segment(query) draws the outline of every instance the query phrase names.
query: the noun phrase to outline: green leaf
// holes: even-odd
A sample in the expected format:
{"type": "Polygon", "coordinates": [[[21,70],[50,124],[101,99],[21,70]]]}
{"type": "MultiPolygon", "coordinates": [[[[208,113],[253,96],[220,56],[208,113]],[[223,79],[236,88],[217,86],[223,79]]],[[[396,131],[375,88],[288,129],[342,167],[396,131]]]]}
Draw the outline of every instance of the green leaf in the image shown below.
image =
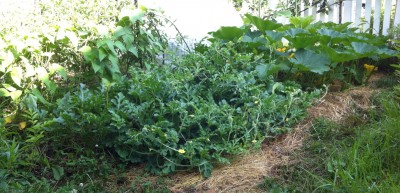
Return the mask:
{"type": "Polygon", "coordinates": [[[104,60],[104,58],[106,58],[108,54],[107,51],[103,50],[105,49],[101,47],[97,50],[99,51],[99,60],[100,62],[104,60]]]}
{"type": "Polygon", "coordinates": [[[59,180],[63,177],[64,173],[64,168],[59,166],[54,166],[53,168],[52,166],[53,178],[58,181],[59,180]]]}
{"type": "Polygon", "coordinates": [[[12,86],[8,84],[2,84],[3,87],[9,91],[12,92],[16,90],[18,90],[12,86]]]}
{"type": "Polygon", "coordinates": [[[133,46],[131,46],[128,50],[129,52],[133,54],[137,57],[139,57],[138,54],[138,50],[133,46]]]}
{"type": "Polygon", "coordinates": [[[122,52],[126,52],[126,50],[127,50],[122,42],[118,41],[116,41],[115,44],[116,47],[119,48],[120,51],[122,52]]]}
{"type": "Polygon", "coordinates": [[[114,44],[110,39],[106,39],[108,40],[105,40],[105,42],[107,45],[110,51],[115,55],[117,55],[117,54],[114,48],[114,44]]]}
{"type": "Polygon", "coordinates": [[[39,99],[35,96],[31,94],[28,94],[28,95],[24,97],[23,102],[29,110],[36,111],[37,111],[37,99],[39,99]]]}
{"type": "Polygon", "coordinates": [[[318,36],[314,36],[306,34],[300,34],[294,37],[288,36],[284,37],[290,42],[291,42],[293,47],[297,49],[305,48],[307,47],[314,46],[317,41],[318,41],[320,37],[318,36]]]}
{"type": "Polygon", "coordinates": [[[97,61],[98,55],[98,50],[96,49],[92,49],[91,47],[87,46],[83,46],[79,51],[83,53],[84,56],[87,61],[93,62],[97,61]]]}
{"type": "Polygon", "coordinates": [[[44,104],[49,105],[50,103],[46,100],[44,98],[40,91],[38,89],[34,88],[33,90],[32,88],[32,94],[36,97],[37,97],[38,100],[44,104]]]}
{"type": "Polygon", "coordinates": [[[245,14],[245,20],[246,20],[255,26],[256,26],[259,31],[264,32],[267,30],[275,30],[282,26],[283,25],[270,20],[264,20],[258,17],[250,15],[251,14],[245,14]]]}
{"type": "Polygon", "coordinates": [[[129,154],[129,152],[121,148],[117,148],[115,149],[117,153],[123,160],[127,159],[127,158],[129,154]]]}
{"type": "Polygon", "coordinates": [[[125,27],[129,26],[131,24],[130,21],[129,16],[125,16],[121,18],[120,16],[120,19],[117,23],[116,25],[118,26],[125,27]]]}
{"type": "Polygon", "coordinates": [[[117,57],[113,55],[108,55],[108,58],[111,62],[113,66],[117,66],[118,68],[118,57],[117,57]]]}
{"type": "Polygon", "coordinates": [[[20,90],[15,90],[17,91],[9,92],[9,95],[13,101],[15,101],[20,98],[21,94],[22,96],[22,91],[20,90]]]}
{"type": "Polygon", "coordinates": [[[393,57],[397,56],[399,53],[398,51],[392,50],[386,47],[382,47],[384,48],[379,48],[377,51],[377,52],[381,58],[382,59],[386,58],[393,57]]]}
{"type": "Polygon", "coordinates": [[[122,37],[123,41],[127,48],[129,48],[133,46],[134,38],[134,36],[130,34],[128,34],[123,36],[122,37]]]}
{"type": "Polygon", "coordinates": [[[285,37],[288,38],[294,38],[300,34],[308,34],[310,33],[305,30],[300,28],[291,28],[285,31],[286,35],[285,37]]]}
{"type": "Polygon", "coordinates": [[[279,41],[281,41],[283,36],[284,36],[284,33],[282,32],[268,31],[264,32],[266,33],[266,36],[269,41],[273,43],[279,41]]]}
{"type": "Polygon", "coordinates": [[[218,30],[215,32],[211,32],[211,35],[215,38],[217,38],[226,41],[233,41],[237,40],[244,35],[244,34],[247,30],[241,28],[235,27],[224,27],[226,26],[222,27],[218,30]]]}
{"type": "Polygon", "coordinates": [[[6,97],[10,96],[10,92],[7,90],[3,88],[0,88],[0,97],[6,97]]]}
{"type": "Polygon", "coordinates": [[[79,43],[79,39],[75,33],[71,31],[66,31],[66,35],[65,33],[66,36],[70,41],[75,48],[78,47],[79,43]]]}
{"type": "Polygon", "coordinates": [[[57,72],[61,75],[64,80],[68,79],[67,78],[67,74],[64,68],[65,67],[63,67],[60,65],[56,63],[52,63],[54,64],[51,64],[50,69],[48,70],[50,70],[49,74],[51,75],[55,73],[56,72],[57,72]]]}
{"type": "Polygon", "coordinates": [[[133,11],[133,15],[131,15],[130,20],[132,24],[136,23],[136,21],[141,21],[144,15],[145,15],[145,11],[141,9],[136,9],[133,11]]]}
{"type": "Polygon", "coordinates": [[[310,25],[314,20],[313,16],[308,16],[306,17],[292,17],[289,19],[290,23],[294,25],[296,28],[300,28],[304,29],[310,25]]]}
{"type": "Polygon", "coordinates": [[[352,42],[351,45],[352,45],[355,52],[361,54],[367,54],[371,53],[376,52],[378,48],[377,47],[366,43],[358,42],[352,42]]]}
{"type": "Polygon", "coordinates": [[[113,35],[114,38],[118,38],[118,37],[126,35],[126,34],[130,34],[132,32],[128,29],[130,28],[118,26],[117,27],[113,35]]]}
{"type": "Polygon", "coordinates": [[[274,73],[278,72],[280,68],[278,65],[270,64],[262,64],[257,66],[256,66],[255,70],[256,68],[257,75],[261,80],[265,80],[271,75],[274,73]]]}
{"type": "Polygon", "coordinates": [[[325,72],[330,70],[330,67],[328,66],[330,61],[329,60],[326,56],[313,52],[313,51],[301,49],[296,52],[294,58],[290,58],[289,60],[295,64],[297,64],[301,71],[306,71],[308,70],[315,73],[322,74],[325,72]]]}
{"type": "Polygon", "coordinates": [[[199,165],[199,168],[200,172],[203,176],[203,177],[207,178],[211,176],[213,167],[208,161],[204,161],[203,163],[199,165]]]}
{"type": "Polygon", "coordinates": [[[322,29],[317,30],[321,35],[329,37],[333,39],[339,38],[340,39],[347,37],[343,34],[334,30],[326,28],[324,28],[322,29]]]}
{"type": "Polygon", "coordinates": [[[99,72],[102,68],[102,66],[97,63],[93,62],[92,63],[92,67],[95,73],[99,72]]]}
{"type": "Polygon", "coordinates": [[[21,67],[13,67],[10,73],[11,77],[15,84],[21,87],[21,82],[23,75],[23,71],[21,67]]]}
{"type": "Polygon", "coordinates": [[[344,62],[352,60],[359,58],[357,55],[358,54],[355,54],[346,50],[342,51],[337,50],[332,48],[329,46],[321,45],[321,48],[324,52],[329,58],[332,62],[344,62]]]}

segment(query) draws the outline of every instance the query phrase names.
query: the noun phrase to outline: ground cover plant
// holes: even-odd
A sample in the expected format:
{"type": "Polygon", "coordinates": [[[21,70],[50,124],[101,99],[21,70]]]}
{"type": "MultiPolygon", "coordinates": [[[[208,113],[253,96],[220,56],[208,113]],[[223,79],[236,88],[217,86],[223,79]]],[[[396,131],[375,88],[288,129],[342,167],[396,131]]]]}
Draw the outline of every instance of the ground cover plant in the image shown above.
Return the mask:
{"type": "MultiPolygon", "coordinates": [[[[101,6],[128,7],[115,15],[106,11],[104,19],[88,18],[98,22],[88,26],[84,16],[94,14],[86,6],[66,13],[62,17],[72,25],[41,21],[37,25],[54,26],[42,31],[32,27],[34,33],[17,36],[13,27],[1,28],[0,71],[0,105],[2,109],[0,120],[0,190],[5,192],[16,191],[102,191],[104,185],[102,180],[132,164],[145,164],[145,168],[151,173],[163,175],[183,170],[197,169],[206,177],[210,176],[213,165],[229,163],[229,156],[242,153],[252,147],[259,147],[263,141],[270,140],[289,131],[293,125],[304,118],[313,98],[318,97],[322,86],[331,82],[335,78],[350,83],[364,83],[377,67],[380,59],[397,54],[385,46],[385,39],[366,34],[358,34],[346,24],[312,23],[311,18],[293,18],[288,26],[246,14],[243,28],[225,27],[211,34],[210,45],[199,44],[194,51],[182,57],[172,58],[169,64],[163,64],[158,58],[165,49],[165,38],[158,28],[163,21],[159,14],[142,7],[136,9],[124,1],[116,6],[112,3],[101,6]],[[281,41],[286,38],[288,45],[281,41]]],[[[47,15],[54,5],[70,7],[79,2],[71,0],[42,5],[42,15],[47,15]]]]}

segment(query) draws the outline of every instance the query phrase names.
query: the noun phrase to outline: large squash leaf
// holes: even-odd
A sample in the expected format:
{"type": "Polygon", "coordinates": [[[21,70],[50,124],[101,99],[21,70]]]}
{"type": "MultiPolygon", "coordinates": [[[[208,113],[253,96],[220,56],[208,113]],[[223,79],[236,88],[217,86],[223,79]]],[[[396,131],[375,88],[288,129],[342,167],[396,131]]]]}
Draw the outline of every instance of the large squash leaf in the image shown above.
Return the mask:
{"type": "Polygon", "coordinates": [[[258,30],[264,32],[267,30],[275,30],[282,26],[283,25],[270,20],[264,20],[258,17],[250,15],[251,14],[245,14],[245,16],[244,20],[249,23],[253,24],[258,30]]]}
{"type": "Polygon", "coordinates": [[[329,59],[325,56],[320,54],[315,53],[314,51],[301,49],[296,52],[294,58],[290,58],[289,60],[295,64],[300,70],[305,71],[309,70],[310,71],[315,73],[322,74],[325,72],[330,70],[329,63],[330,63],[329,59]]]}
{"type": "Polygon", "coordinates": [[[218,30],[215,32],[210,32],[211,35],[215,38],[217,38],[226,41],[233,41],[237,40],[244,35],[244,33],[248,30],[232,26],[228,26],[226,27],[222,27],[218,30]]]}

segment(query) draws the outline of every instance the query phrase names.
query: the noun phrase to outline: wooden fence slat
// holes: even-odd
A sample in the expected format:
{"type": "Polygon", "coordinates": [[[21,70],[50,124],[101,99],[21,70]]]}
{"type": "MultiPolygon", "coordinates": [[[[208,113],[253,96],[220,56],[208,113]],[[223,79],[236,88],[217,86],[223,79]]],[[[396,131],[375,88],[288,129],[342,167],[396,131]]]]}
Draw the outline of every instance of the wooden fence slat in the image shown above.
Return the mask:
{"type": "Polygon", "coordinates": [[[360,27],[361,14],[362,8],[363,10],[362,5],[362,0],[356,0],[355,8],[353,9],[355,12],[354,27],[360,27]]]}
{"type": "Polygon", "coordinates": [[[305,6],[304,7],[304,2],[302,1],[300,1],[300,7],[299,5],[300,9],[300,16],[303,17],[305,16],[305,14],[303,10],[304,10],[305,6]]]}
{"type": "Polygon", "coordinates": [[[380,23],[381,5],[381,0],[375,0],[374,15],[373,32],[373,33],[378,34],[379,34],[380,23]]]}
{"type": "Polygon", "coordinates": [[[396,0],[396,5],[395,12],[394,23],[393,25],[394,27],[400,24],[400,0],[396,0]]]}
{"type": "Polygon", "coordinates": [[[385,0],[385,6],[384,15],[383,24],[382,33],[383,35],[387,35],[388,34],[388,30],[390,27],[390,20],[392,4],[392,0],[385,0]]]}
{"type": "Polygon", "coordinates": [[[329,7],[328,14],[328,21],[336,22],[334,20],[335,9],[336,7],[337,6],[333,5],[335,1],[336,0],[329,0],[328,3],[329,7]]]}
{"type": "Polygon", "coordinates": [[[365,5],[365,14],[364,21],[365,19],[364,23],[365,22],[362,29],[364,31],[370,28],[371,26],[371,15],[372,11],[371,8],[372,3],[371,0],[366,0],[365,5]]]}
{"type": "MultiPolygon", "coordinates": [[[[326,15],[325,10],[321,10],[320,14],[319,12],[320,20],[320,21],[325,22],[326,22],[326,15]]],[[[321,9],[325,9],[325,7],[320,7],[322,6],[321,3],[317,6],[321,9]]]]}
{"type": "MultiPolygon", "coordinates": [[[[314,19],[315,17],[317,21],[317,12],[316,14],[317,10],[317,6],[312,6],[312,7],[311,11],[312,9],[311,15],[313,15],[314,19]]],[[[313,2],[312,0],[311,0],[310,1],[311,6],[313,2]]]]}
{"type": "Polygon", "coordinates": [[[352,1],[350,0],[346,0],[344,1],[343,2],[343,12],[342,17],[343,15],[342,21],[343,23],[348,22],[352,22],[352,1]]]}

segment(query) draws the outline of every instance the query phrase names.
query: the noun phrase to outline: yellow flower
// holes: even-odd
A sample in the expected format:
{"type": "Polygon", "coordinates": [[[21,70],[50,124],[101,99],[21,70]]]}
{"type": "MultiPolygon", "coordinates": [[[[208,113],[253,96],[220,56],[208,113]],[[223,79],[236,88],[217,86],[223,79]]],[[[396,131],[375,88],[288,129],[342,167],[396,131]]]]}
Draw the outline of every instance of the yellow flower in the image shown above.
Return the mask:
{"type": "Polygon", "coordinates": [[[21,130],[25,129],[27,123],[25,122],[20,122],[19,125],[19,129],[21,130]]]}
{"type": "Polygon", "coordinates": [[[180,149],[177,151],[181,154],[184,154],[186,151],[184,149],[180,149]]]}
{"type": "Polygon", "coordinates": [[[364,68],[368,71],[367,72],[377,71],[378,69],[379,68],[373,65],[368,64],[364,64],[364,68]]]}
{"type": "Polygon", "coordinates": [[[296,55],[293,53],[292,53],[288,56],[288,58],[292,58],[296,55]]]}
{"type": "Polygon", "coordinates": [[[8,117],[6,117],[5,120],[5,124],[11,123],[12,121],[12,117],[10,116],[8,117]]]}
{"type": "Polygon", "coordinates": [[[277,51],[280,52],[285,52],[287,48],[285,47],[281,47],[283,48],[277,48],[277,51]]]}
{"type": "Polygon", "coordinates": [[[252,140],[252,143],[256,143],[258,141],[256,140],[252,140]]]}

